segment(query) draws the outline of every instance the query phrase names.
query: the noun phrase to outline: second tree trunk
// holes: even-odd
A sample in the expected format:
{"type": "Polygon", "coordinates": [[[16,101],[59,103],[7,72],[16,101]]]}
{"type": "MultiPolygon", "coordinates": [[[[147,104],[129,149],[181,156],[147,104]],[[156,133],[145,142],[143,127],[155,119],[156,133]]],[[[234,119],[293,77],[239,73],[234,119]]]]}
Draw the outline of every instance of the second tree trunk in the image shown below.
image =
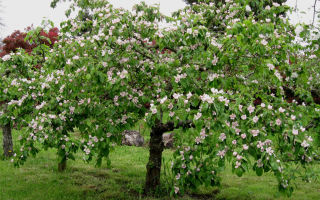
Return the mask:
{"type": "Polygon", "coordinates": [[[13,154],[13,147],[12,136],[11,127],[10,123],[9,123],[4,126],[3,127],[3,144],[4,156],[7,157],[11,157],[13,154]]]}

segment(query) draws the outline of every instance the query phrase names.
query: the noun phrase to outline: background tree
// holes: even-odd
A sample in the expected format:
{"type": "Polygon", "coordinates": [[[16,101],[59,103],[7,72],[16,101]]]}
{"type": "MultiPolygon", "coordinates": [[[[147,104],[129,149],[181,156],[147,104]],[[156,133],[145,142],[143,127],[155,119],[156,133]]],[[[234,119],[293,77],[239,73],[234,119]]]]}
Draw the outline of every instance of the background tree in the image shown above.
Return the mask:
{"type": "MultiPolygon", "coordinates": [[[[31,40],[27,33],[16,31],[9,36],[4,39],[3,42],[4,43],[0,56],[4,62],[1,63],[1,72],[3,85],[1,85],[4,93],[0,100],[0,109],[3,110],[2,120],[0,120],[0,124],[2,124],[4,157],[9,157],[13,155],[12,127],[14,124],[14,119],[18,118],[17,112],[10,118],[10,111],[8,111],[8,103],[12,101],[16,101],[19,96],[21,96],[14,93],[10,95],[10,90],[6,89],[5,85],[14,78],[19,77],[24,79],[26,78],[30,78],[30,74],[29,70],[34,70],[41,67],[41,63],[45,61],[45,48],[48,47],[48,48],[52,47],[57,40],[58,34],[58,28],[52,28],[47,32],[40,28],[36,30],[32,30],[28,27],[29,35],[31,31],[36,32],[35,36],[31,40]],[[25,53],[29,54],[33,54],[32,58],[25,55],[25,53]],[[10,56],[16,53],[19,55],[10,56]]],[[[31,110],[27,106],[24,114],[30,114],[31,110]]]]}
{"type": "Polygon", "coordinates": [[[58,28],[52,28],[47,32],[43,30],[39,31],[37,38],[33,38],[32,42],[28,40],[27,41],[26,35],[27,37],[28,32],[32,31],[31,27],[26,28],[26,32],[22,32],[18,30],[13,32],[13,33],[5,38],[4,37],[2,51],[0,55],[0,57],[4,57],[3,56],[11,53],[15,53],[19,48],[24,49],[27,53],[31,53],[33,49],[41,44],[44,44],[51,47],[51,49],[56,41],[57,41],[58,37],[58,32],[59,32],[58,28]]]}

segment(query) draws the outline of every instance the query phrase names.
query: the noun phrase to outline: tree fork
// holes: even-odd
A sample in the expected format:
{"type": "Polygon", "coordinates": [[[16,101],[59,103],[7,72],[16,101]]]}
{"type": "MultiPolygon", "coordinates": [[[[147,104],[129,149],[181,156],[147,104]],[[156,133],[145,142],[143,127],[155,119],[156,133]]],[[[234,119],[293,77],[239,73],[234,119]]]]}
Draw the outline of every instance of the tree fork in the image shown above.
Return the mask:
{"type": "Polygon", "coordinates": [[[168,122],[165,124],[156,121],[156,125],[152,127],[150,135],[149,152],[149,160],[147,166],[146,165],[147,170],[145,188],[145,194],[154,193],[156,190],[160,185],[160,178],[162,159],[162,153],[164,149],[164,145],[162,135],[166,132],[171,131],[177,128],[182,127],[186,128],[188,127],[192,127],[194,126],[192,122],[193,121],[182,121],[184,122],[179,122],[175,127],[173,122],[168,122]]]}

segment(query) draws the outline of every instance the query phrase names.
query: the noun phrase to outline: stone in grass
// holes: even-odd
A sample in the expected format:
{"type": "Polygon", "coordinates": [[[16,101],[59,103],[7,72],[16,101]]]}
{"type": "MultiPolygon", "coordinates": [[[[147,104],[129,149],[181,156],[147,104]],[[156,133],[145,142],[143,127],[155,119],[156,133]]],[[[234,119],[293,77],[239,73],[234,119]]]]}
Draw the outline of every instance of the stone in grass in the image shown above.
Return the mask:
{"type": "Polygon", "coordinates": [[[144,142],[144,139],[138,131],[129,130],[125,130],[122,134],[123,135],[122,139],[122,143],[123,145],[132,146],[136,146],[140,147],[143,146],[144,142]]]}
{"type": "Polygon", "coordinates": [[[174,144],[173,145],[174,141],[174,137],[173,139],[174,133],[165,133],[164,135],[163,133],[163,137],[162,135],[163,139],[164,147],[167,148],[173,148],[174,144]]]}

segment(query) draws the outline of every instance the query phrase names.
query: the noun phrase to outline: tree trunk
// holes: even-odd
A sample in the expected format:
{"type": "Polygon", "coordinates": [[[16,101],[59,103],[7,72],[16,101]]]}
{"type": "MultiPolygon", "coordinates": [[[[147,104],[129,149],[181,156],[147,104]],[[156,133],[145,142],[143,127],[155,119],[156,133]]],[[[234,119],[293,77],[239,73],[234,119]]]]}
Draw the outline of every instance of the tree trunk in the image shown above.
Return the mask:
{"type": "Polygon", "coordinates": [[[11,157],[13,154],[13,147],[12,136],[11,127],[10,123],[9,123],[4,126],[3,127],[3,144],[4,156],[7,157],[11,157]]]}
{"type": "Polygon", "coordinates": [[[67,166],[67,161],[68,160],[64,159],[59,163],[58,164],[58,171],[61,172],[65,171],[67,166]]]}
{"type": "Polygon", "coordinates": [[[163,131],[161,130],[156,126],[152,128],[151,132],[151,136],[149,146],[149,159],[148,163],[146,167],[147,169],[146,180],[145,189],[145,193],[152,193],[156,191],[160,184],[160,174],[161,170],[162,154],[164,147],[163,140],[162,142],[162,137],[163,131]]]}

